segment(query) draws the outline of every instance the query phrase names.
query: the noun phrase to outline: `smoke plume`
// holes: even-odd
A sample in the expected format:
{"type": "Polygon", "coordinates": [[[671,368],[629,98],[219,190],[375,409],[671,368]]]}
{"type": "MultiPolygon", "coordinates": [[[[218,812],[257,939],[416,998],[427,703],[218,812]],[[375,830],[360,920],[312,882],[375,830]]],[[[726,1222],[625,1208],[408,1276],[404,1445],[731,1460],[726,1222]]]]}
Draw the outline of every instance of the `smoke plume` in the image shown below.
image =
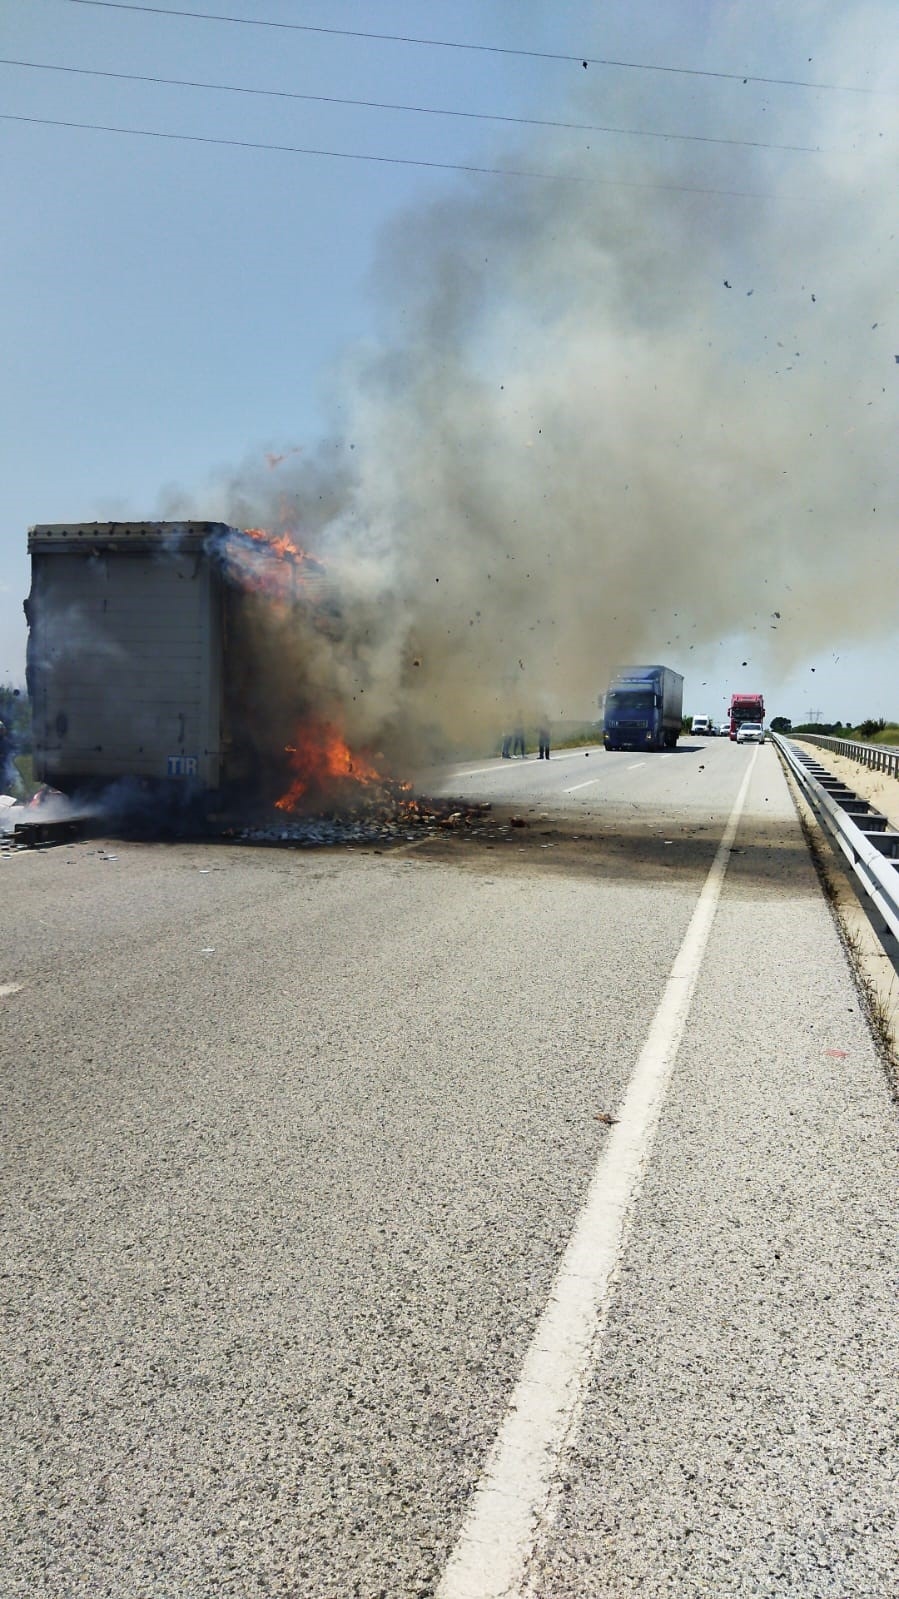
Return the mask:
{"type": "MultiPolygon", "coordinates": [[[[166,513],[216,515],[229,522],[290,529],[324,561],[340,595],[343,624],[333,635],[297,626],[283,667],[321,700],[340,707],[351,739],[428,754],[495,736],[514,716],[589,717],[614,662],[657,659],[684,671],[688,649],[756,628],[760,664],[781,674],[822,643],[866,638],[894,627],[899,576],[888,553],[896,518],[895,446],[899,373],[894,220],[897,120],[881,7],[853,7],[851,33],[838,22],[814,32],[814,60],[783,75],[865,87],[867,93],[719,85],[702,124],[716,136],[805,150],[593,139],[538,141],[495,162],[543,177],[473,178],[451,196],[397,218],[383,239],[375,272],[383,294],[382,338],[346,361],[345,432],[310,451],[243,468],[198,505],[179,496],[166,513]]],[[[578,121],[607,122],[607,107],[586,76],[573,109],[578,121]]],[[[740,59],[750,44],[735,34],[708,47],[716,65],[740,59]]],[[[801,25],[830,11],[798,7],[792,45],[806,50],[801,25]]],[[[648,123],[647,89],[631,105],[632,126],[648,123]]],[[[687,121],[674,101],[668,121],[687,121]]]]}

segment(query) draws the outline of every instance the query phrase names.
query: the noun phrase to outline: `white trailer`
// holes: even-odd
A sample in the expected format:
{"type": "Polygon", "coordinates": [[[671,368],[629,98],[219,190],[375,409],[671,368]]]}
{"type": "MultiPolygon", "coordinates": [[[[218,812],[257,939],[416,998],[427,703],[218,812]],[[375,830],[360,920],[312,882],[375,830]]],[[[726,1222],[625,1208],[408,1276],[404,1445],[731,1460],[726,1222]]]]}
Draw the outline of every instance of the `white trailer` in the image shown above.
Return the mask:
{"type": "Polygon", "coordinates": [[[210,552],[226,528],[217,522],[37,524],[28,531],[33,585],[25,608],[29,623],[28,681],[33,710],[34,770],[37,780],[67,791],[130,776],[210,791],[218,789],[225,774],[228,732],[224,688],[223,639],[227,606],[226,584],[210,552]]]}

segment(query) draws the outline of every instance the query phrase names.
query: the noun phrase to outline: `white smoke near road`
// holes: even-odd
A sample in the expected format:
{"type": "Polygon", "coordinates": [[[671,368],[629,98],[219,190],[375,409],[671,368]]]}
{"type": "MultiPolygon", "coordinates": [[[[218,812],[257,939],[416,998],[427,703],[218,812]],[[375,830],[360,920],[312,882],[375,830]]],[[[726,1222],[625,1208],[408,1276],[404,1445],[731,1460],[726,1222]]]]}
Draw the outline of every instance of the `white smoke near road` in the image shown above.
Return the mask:
{"type": "MultiPolygon", "coordinates": [[[[509,153],[506,165],[546,173],[545,178],[474,179],[456,194],[398,218],[384,238],[376,271],[384,306],[382,340],[347,361],[346,433],[314,451],[237,472],[201,514],[295,529],[335,574],[348,624],[340,637],[315,641],[315,687],[341,705],[352,737],[420,746],[495,735],[512,715],[587,716],[616,660],[661,660],[684,671],[690,651],[736,633],[751,634],[758,667],[785,672],[812,647],[884,633],[895,625],[899,570],[889,554],[898,512],[894,443],[899,412],[898,254],[893,221],[899,74],[882,6],[854,8],[848,27],[834,8],[798,7],[794,37],[816,24],[814,62],[801,67],[818,82],[863,84],[869,92],[765,90],[764,115],[750,118],[742,101],[707,118],[718,136],[757,134],[760,142],[815,147],[802,153],[672,144],[608,158],[599,145],[561,156],[544,143],[509,153]]],[[[718,59],[740,60],[750,20],[732,7],[718,59]]],[[[581,85],[577,118],[603,121],[603,100],[581,85]]],[[[310,641],[298,637],[296,670],[302,675],[310,641]]]]}

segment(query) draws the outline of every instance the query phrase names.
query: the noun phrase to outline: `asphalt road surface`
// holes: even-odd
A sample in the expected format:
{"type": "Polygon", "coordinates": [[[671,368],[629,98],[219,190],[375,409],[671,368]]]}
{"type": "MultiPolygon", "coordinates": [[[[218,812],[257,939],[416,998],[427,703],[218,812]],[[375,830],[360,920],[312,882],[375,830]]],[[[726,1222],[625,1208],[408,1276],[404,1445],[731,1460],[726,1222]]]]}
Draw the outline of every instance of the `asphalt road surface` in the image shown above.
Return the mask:
{"type": "Polygon", "coordinates": [[[397,846],[299,850],[98,840],[0,856],[5,933],[0,960],[3,1109],[3,1406],[0,1424],[0,1599],[298,1599],[302,1596],[763,1596],[893,1597],[899,1590],[897,1511],[897,1111],[774,751],[690,740],[669,755],[557,751],[549,762],[488,760],[427,777],[430,788],[496,804],[485,825],[397,846]]]}

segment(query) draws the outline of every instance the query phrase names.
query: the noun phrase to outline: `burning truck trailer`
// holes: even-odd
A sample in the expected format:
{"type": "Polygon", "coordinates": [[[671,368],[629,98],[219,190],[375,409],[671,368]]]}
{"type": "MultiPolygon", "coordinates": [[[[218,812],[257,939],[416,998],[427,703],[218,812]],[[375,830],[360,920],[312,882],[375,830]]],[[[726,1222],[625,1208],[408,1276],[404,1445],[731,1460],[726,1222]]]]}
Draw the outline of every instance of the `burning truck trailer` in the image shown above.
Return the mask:
{"type": "Polygon", "coordinates": [[[85,803],[111,792],[142,794],[159,806],[208,809],[243,797],[264,778],[267,752],[254,739],[252,686],[244,682],[240,632],[244,592],[228,579],[227,565],[220,556],[234,530],[216,522],[37,525],[28,531],[33,585],[25,607],[29,627],[27,678],[32,707],[35,780],[85,803]]]}
{"type": "MultiPolygon", "coordinates": [[[[29,626],[27,678],[32,707],[34,779],[70,802],[58,819],[99,817],[145,831],[213,831],[226,837],[267,842],[329,843],[368,834],[392,837],[402,828],[445,823],[447,806],[411,799],[371,752],[351,752],[333,715],[326,715],[302,675],[303,640],[335,644],[343,630],[339,599],[323,565],[289,538],[211,521],[39,524],[28,530],[33,585],[25,607],[29,626]]],[[[50,805],[40,813],[44,832],[55,812],[50,805]]]]}

